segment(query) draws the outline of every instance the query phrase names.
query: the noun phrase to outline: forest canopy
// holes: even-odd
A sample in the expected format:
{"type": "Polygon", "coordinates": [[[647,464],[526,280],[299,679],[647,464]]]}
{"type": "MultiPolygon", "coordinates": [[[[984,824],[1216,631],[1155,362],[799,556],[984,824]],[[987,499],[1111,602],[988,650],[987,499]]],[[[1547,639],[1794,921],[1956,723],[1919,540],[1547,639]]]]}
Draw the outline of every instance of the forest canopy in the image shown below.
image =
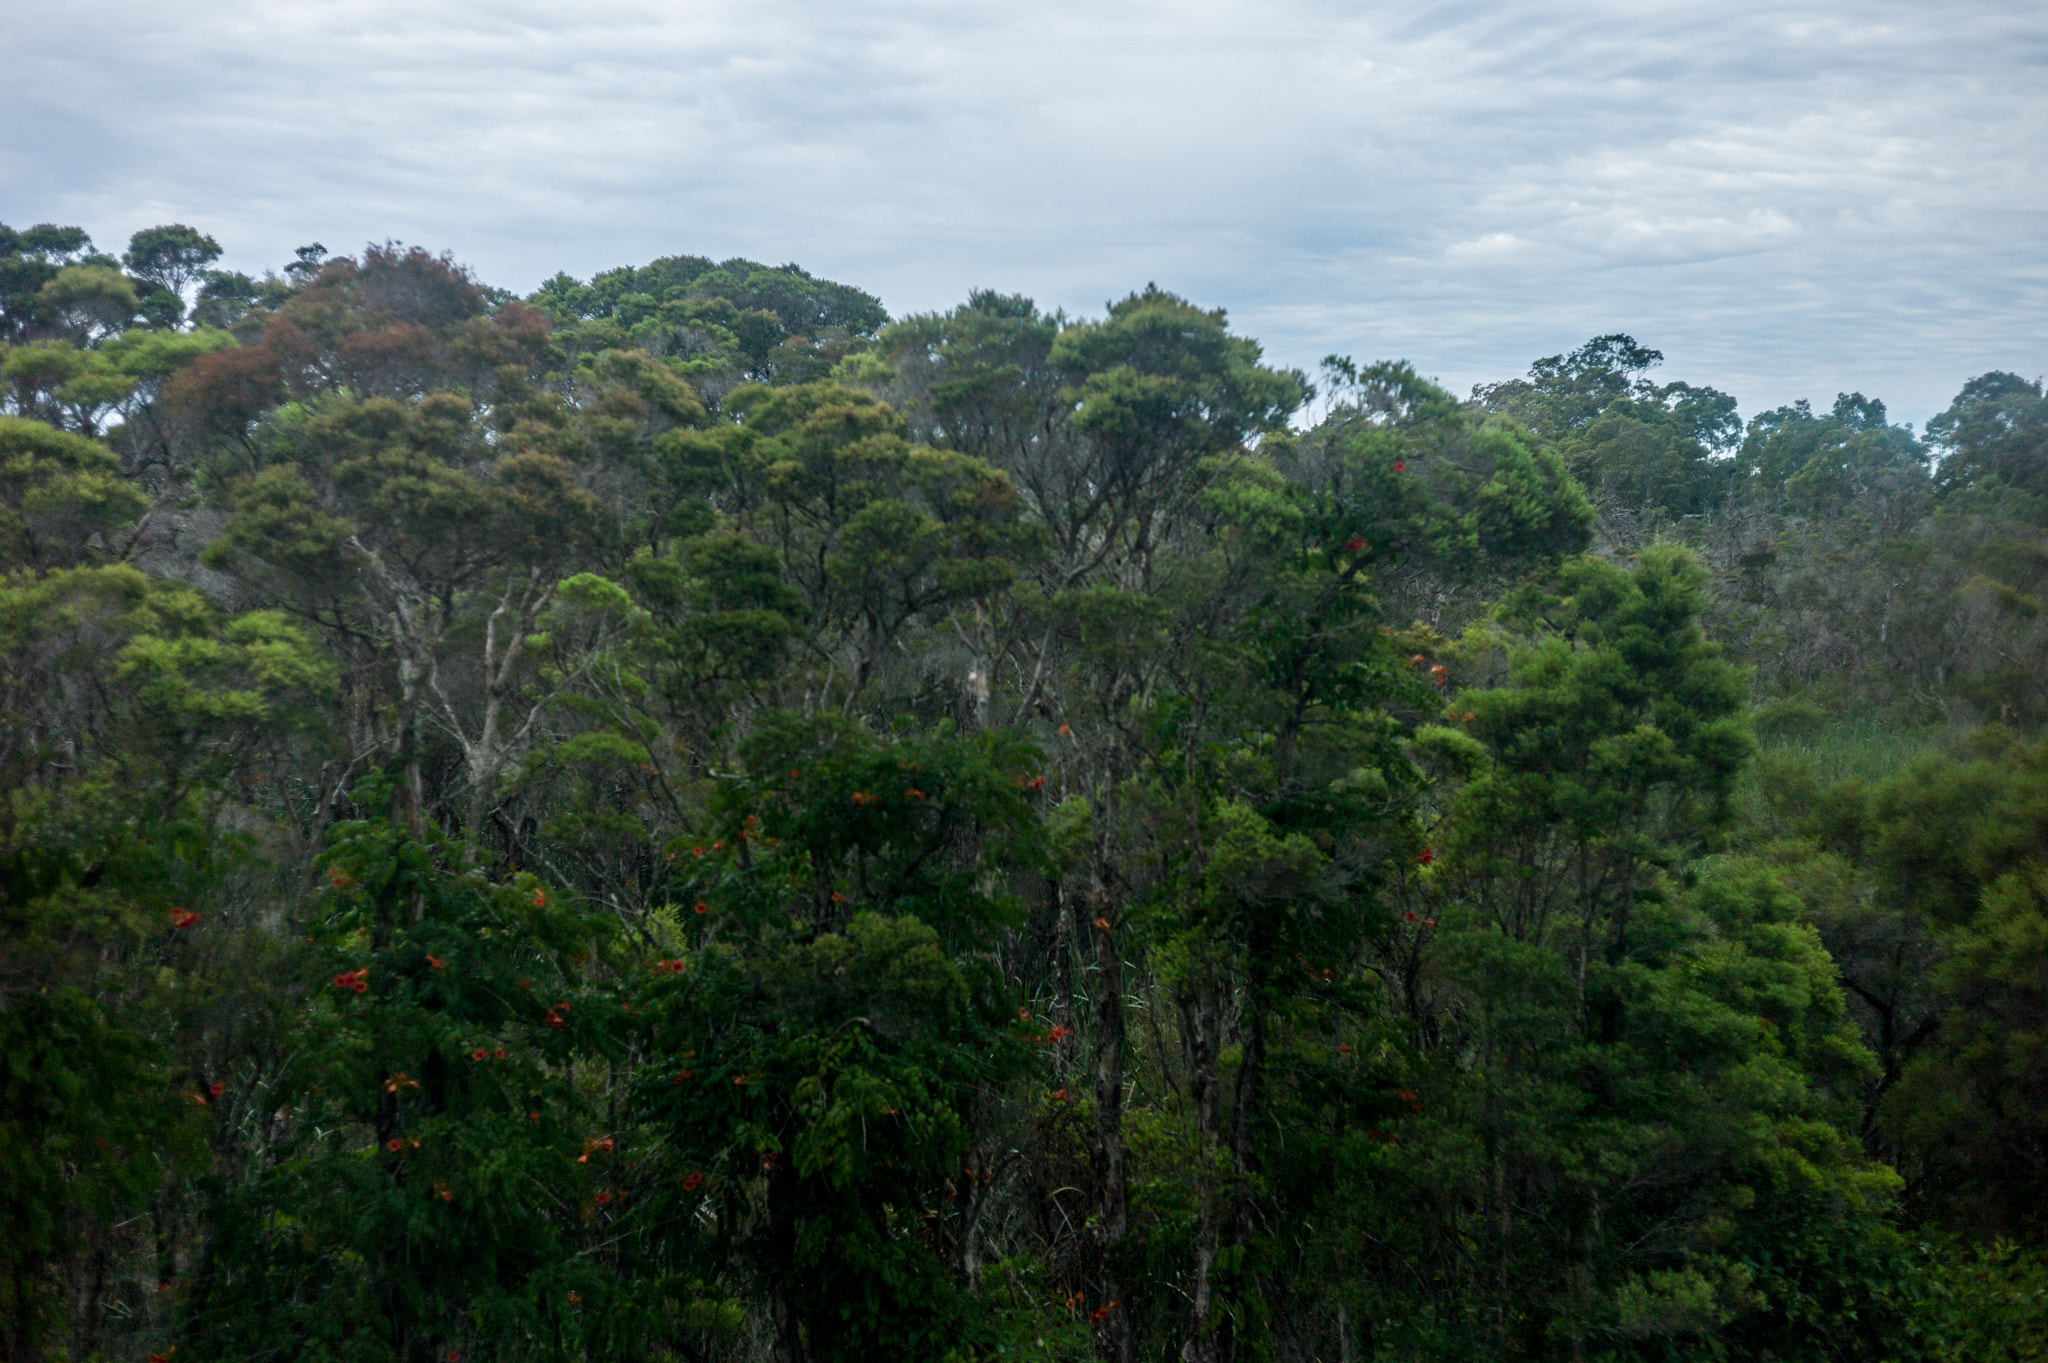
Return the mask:
{"type": "Polygon", "coordinates": [[[515,295],[420,247],[308,247],[262,278],[220,269],[218,242],[185,224],[145,228],[115,257],[77,227],[0,230],[0,1322],[8,1360],[960,1360],[1979,1360],[2048,1358],[2048,408],[2039,379],[1984,373],[1919,433],[1861,392],[1751,414],[1618,332],[1460,397],[1401,360],[1281,369],[1224,312],[1149,284],[1085,318],[987,290],[944,312],[892,317],[874,295],[788,265],[677,255],[515,295]]]}

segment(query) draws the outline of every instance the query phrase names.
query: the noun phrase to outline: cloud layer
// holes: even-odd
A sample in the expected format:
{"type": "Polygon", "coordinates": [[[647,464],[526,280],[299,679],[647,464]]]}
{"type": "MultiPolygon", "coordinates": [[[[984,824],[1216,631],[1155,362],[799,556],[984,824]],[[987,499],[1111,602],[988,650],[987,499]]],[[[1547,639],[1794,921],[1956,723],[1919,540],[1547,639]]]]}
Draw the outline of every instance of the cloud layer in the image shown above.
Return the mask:
{"type": "Polygon", "coordinates": [[[1283,362],[1310,367],[1325,353],[1408,358],[1461,389],[1612,329],[1665,350],[1668,373],[1735,391],[1746,411],[1857,387],[1922,422],[1972,373],[2048,369],[2048,12],[1999,0],[1956,4],[1858,3],[1326,3],[1321,0],[1045,0],[1030,6],[933,0],[594,0],[572,7],[504,0],[487,7],[436,0],[187,0],[13,0],[0,14],[0,219],[81,222],[106,246],[141,226],[177,219],[214,232],[241,268],[272,266],[315,237],[340,250],[389,237],[452,250],[489,281],[524,291],[561,268],[577,275],[680,251],[790,261],[878,292],[894,313],[945,307],[988,285],[1084,313],[1149,280],[1221,307],[1283,362]]]}

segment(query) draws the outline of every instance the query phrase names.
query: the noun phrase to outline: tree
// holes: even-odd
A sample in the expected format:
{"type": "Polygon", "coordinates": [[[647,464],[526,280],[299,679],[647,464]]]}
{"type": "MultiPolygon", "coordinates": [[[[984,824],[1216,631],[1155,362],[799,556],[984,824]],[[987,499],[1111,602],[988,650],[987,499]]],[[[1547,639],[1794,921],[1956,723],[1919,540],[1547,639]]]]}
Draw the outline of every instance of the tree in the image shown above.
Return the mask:
{"type": "Polygon", "coordinates": [[[214,239],[181,223],[141,230],[133,235],[121,261],[135,277],[159,291],[170,294],[176,303],[176,314],[182,314],[186,290],[206,277],[209,266],[221,256],[223,250],[214,239]]]}
{"type": "MultiPolygon", "coordinates": [[[[1944,500],[1955,506],[1971,501],[1987,506],[2001,500],[2010,502],[2015,494],[2034,500],[2048,493],[2048,404],[2039,381],[2029,382],[2014,374],[1995,371],[1970,379],[1948,408],[1928,424],[1928,441],[1942,452],[1934,483],[1944,500]]],[[[2032,500],[2006,508],[2015,519],[2042,520],[2042,503],[2032,500]]]]}

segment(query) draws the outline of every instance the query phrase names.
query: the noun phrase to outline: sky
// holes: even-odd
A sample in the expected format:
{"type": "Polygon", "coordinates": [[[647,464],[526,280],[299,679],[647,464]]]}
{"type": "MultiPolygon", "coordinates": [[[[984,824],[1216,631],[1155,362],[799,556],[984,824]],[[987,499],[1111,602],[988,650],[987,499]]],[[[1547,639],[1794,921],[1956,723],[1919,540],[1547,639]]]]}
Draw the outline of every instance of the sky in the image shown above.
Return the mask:
{"type": "Polygon", "coordinates": [[[487,282],[524,293],[559,270],[579,277],[673,253],[789,262],[876,293],[894,315],[945,308],[988,286],[1085,316],[1149,281],[1228,314],[1276,362],[1312,370],[1325,354],[1407,359],[1459,392],[1611,331],[1664,351],[1660,375],[1734,392],[1744,414],[1857,389],[1923,426],[1971,375],[2048,370],[2048,6],[2029,0],[1399,3],[1304,0],[668,0],[6,0],[0,7],[0,222],[79,224],[116,252],[136,228],[177,221],[213,234],[230,266],[259,274],[314,240],[342,252],[388,238],[451,252],[487,282]]]}

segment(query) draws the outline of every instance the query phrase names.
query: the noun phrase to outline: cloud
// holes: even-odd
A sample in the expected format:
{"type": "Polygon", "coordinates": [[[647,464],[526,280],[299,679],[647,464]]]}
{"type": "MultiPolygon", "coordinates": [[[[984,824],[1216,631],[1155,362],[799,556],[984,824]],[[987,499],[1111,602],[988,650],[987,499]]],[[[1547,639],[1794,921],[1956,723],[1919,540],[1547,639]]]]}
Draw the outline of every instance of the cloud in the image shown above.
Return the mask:
{"type": "Polygon", "coordinates": [[[519,0],[305,0],[286,7],[243,0],[13,0],[0,25],[0,219],[81,221],[106,245],[149,223],[179,219],[212,230],[244,269],[277,263],[314,238],[340,250],[389,236],[450,250],[513,289],[679,251],[785,260],[876,290],[895,313],[943,307],[986,285],[1085,313],[1149,280],[1224,307],[1279,360],[1309,367],[1326,352],[1405,357],[1461,387],[1618,328],[1666,351],[1668,373],[1734,390],[1747,410],[1857,387],[1924,421],[1970,373],[2048,368],[2048,92],[2048,15],[2009,3],[1678,3],[1339,4],[1318,0],[1044,0],[1032,6],[933,0],[594,0],[571,10],[519,0]]]}

